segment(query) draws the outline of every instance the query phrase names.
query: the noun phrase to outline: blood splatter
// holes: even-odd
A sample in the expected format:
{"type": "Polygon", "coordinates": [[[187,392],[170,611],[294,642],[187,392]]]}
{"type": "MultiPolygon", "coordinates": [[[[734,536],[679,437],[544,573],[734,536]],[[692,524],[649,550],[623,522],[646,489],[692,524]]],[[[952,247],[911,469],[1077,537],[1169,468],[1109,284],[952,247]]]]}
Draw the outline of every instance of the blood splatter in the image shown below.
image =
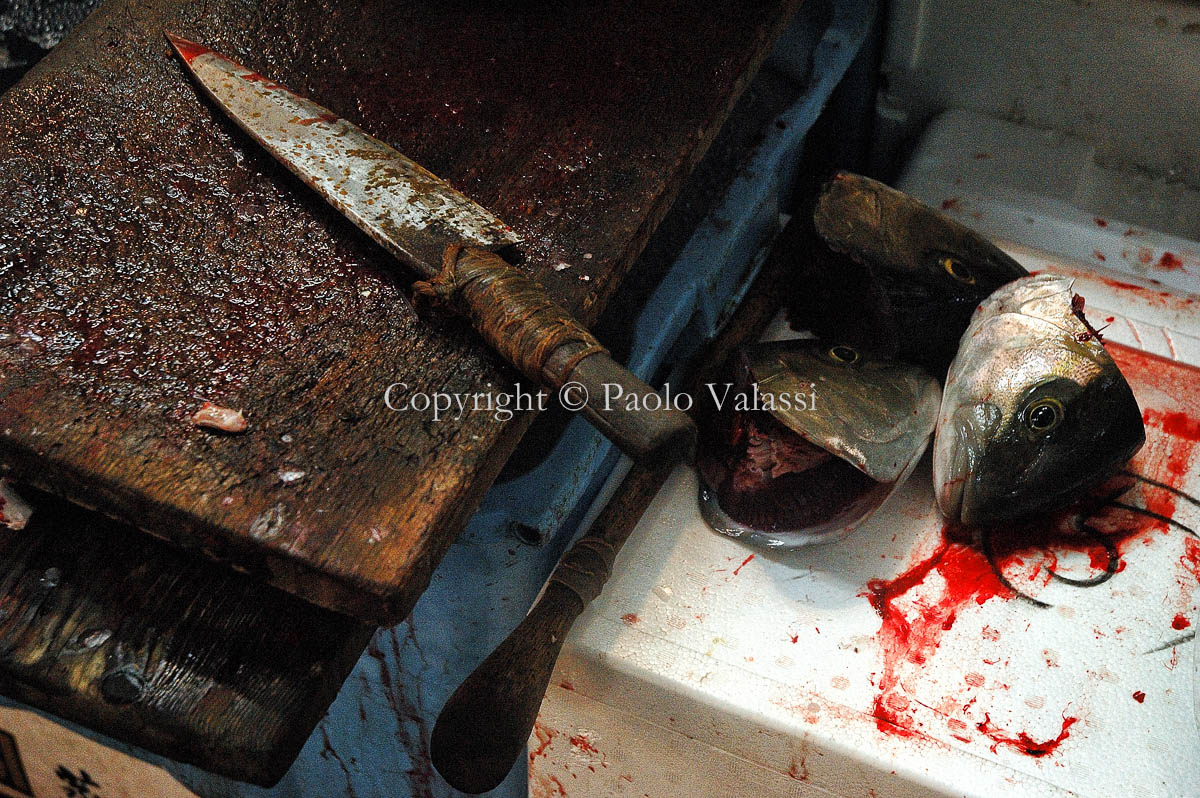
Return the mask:
{"type": "Polygon", "coordinates": [[[600,755],[599,751],[586,736],[580,734],[569,738],[571,745],[579,750],[596,755],[600,755]]]}
{"type": "Polygon", "coordinates": [[[534,727],[534,732],[539,744],[537,748],[530,751],[529,756],[530,764],[539,757],[545,757],[547,749],[551,744],[555,735],[555,732],[539,723],[535,722],[534,727]]]}
{"type": "Polygon", "coordinates": [[[632,613],[627,613],[621,616],[621,620],[627,625],[632,626],[640,622],[640,618],[636,614],[632,613]]]}
{"type": "Polygon", "coordinates": [[[531,798],[566,798],[567,793],[561,782],[554,775],[539,773],[531,774],[530,793],[531,798]]]}
{"type": "Polygon", "coordinates": [[[961,198],[954,197],[945,199],[941,204],[941,210],[948,211],[956,209],[961,202],[961,198]]]}
{"type": "Polygon", "coordinates": [[[1141,292],[1147,290],[1142,286],[1105,277],[1099,278],[1107,285],[1111,287],[1126,290],[1137,291],[1141,292]]]}
{"type": "Polygon", "coordinates": [[[1139,703],[1143,703],[1146,696],[1145,692],[1138,690],[1140,691],[1136,691],[1132,694],[1132,698],[1139,703]]]}
{"type": "Polygon", "coordinates": [[[742,568],[755,558],[755,556],[753,553],[746,557],[743,561],[738,567],[734,569],[733,573],[734,577],[738,575],[742,568]]]}
{"type": "Polygon", "coordinates": [[[1097,226],[1104,228],[1108,226],[1108,222],[1101,217],[1096,216],[1098,217],[1094,217],[1094,221],[1097,226]]]}
{"type": "Polygon", "coordinates": [[[940,542],[933,552],[891,580],[875,579],[867,583],[865,595],[883,620],[877,638],[883,652],[884,663],[872,712],[881,731],[908,737],[914,732],[912,718],[907,713],[907,699],[895,692],[899,682],[898,666],[904,662],[922,662],[936,650],[943,633],[951,629],[961,610],[973,602],[981,606],[993,597],[1010,595],[981,552],[964,541],[964,531],[948,523],[943,529],[940,542]],[[915,611],[911,616],[899,604],[900,600],[919,587],[935,572],[945,582],[941,595],[930,598],[923,595],[909,601],[915,611]]]}
{"type": "Polygon", "coordinates": [[[1042,757],[1052,754],[1069,735],[1069,730],[1080,718],[1063,716],[1061,732],[1055,739],[1037,743],[1027,732],[1021,732],[1013,736],[994,726],[991,722],[989,716],[985,712],[984,721],[977,724],[976,728],[992,740],[991,751],[996,752],[999,746],[1004,745],[1030,757],[1042,757]]]}
{"type": "Polygon", "coordinates": [[[1200,419],[1191,418],[1187,414],[1180,412],[1158,412],[1151,410],[1146,410],[1143,419],[1147,424],[1156,423],[1168,434],[1192,442],[1200,442],[1200,419]]]}
{"type": "Polygon", "coordinates": [[[1171,252],[1164,252],[1156,265],[1158,268],[1166,270],[1176,270],[1183,268],[1183,262],[1171,252]]]}
{"type": "Polygon", "coordinates": [[[1187,628],[1191,625],[1191,621],[1182,614],[1176,614],[1171,624],[1172,628],[1176,630],[1182,630],[1187,628]]]}

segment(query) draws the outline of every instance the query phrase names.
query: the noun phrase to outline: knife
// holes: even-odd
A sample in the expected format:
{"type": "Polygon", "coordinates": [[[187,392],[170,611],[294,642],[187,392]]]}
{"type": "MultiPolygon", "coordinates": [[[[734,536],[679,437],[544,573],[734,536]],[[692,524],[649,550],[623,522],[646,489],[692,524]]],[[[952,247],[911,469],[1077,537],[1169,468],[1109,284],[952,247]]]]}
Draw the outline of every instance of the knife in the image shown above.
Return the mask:
{"type": "Polygon", "coordinates": [[[418,294],[454,307],[468,317],[483,339],[528,378],[556,391],[632,459],[647,466],[664,467],[692,459],[697,430],[688,415],[672,407],[648,385],[612,359],[600,343],[528,275],[505,261],[496,251],[521,239],[502,221],[439,178],[348,121],[201,44],[165,34],[205,93],[258,143],[378,243],[424,278],[413,286],[418,294]]]}

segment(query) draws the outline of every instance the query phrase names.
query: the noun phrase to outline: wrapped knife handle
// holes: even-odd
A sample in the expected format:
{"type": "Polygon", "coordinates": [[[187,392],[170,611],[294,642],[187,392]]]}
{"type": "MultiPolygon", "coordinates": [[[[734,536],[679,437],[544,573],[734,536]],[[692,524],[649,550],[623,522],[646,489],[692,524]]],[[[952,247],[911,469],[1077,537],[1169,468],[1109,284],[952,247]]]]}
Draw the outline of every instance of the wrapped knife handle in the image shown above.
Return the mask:
{"type": "Polygon", "coordinates": [[[442,271],[435,278],[416,284],[417,293],[455,303],[468,316],[484,339],[527,377],[558,391],[565,405],[584,414],[593,425],[636,462],[657,467],[688,461],[695,455],[696,427],[686,414],[669,406],[651,387],[613,360],[605,348],[563,308],[552,300],[538,283],[489,250],[453,245],[446,248],[442,271]]]}

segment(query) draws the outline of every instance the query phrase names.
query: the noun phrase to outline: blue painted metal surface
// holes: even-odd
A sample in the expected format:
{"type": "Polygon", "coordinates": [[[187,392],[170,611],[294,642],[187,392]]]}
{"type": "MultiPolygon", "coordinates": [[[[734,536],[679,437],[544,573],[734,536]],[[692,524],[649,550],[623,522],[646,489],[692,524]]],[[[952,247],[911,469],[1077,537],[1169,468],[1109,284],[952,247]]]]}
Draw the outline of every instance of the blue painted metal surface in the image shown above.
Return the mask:
{"type": "MultiPolygon", "coordinates": [[[[489,491],[481,507],[441,563],[409,620],[392,628],[379,630],[290,771],[274,789],[256,788],[141,752],[73,725],[81,733],[168,769],[183,784],[205,798],[283,798],[292,796],[380,798],[460,795],[439,779],[428,758],[428,735],[439,709],[456,687],[522,618],[617,463],[617,452],[584,421],[573,419],[553,451],[534,469],[489,491]],[[539,547],[522,544],[508,532],[515,522],[537,530],[548,542],[539,547]]],[[[786,74],[804,71],[795,58],[812,52],[812,69],[803,95],[777,119],[719,203],[697,229],[636,322],[629,369],[645,377],[661,372],[667,364],[683,363],[716,333],[760,264],[762,250],[778,230],[780,207],[790,193],[804,138],[861,47],[876,13],[874,0],[834,0],[833,22],[823,33],[795,28],[784,37],[771,63],[786,74]]],[[[526,762],[522,759],[492,796],[526,795],[526,762]]]]}

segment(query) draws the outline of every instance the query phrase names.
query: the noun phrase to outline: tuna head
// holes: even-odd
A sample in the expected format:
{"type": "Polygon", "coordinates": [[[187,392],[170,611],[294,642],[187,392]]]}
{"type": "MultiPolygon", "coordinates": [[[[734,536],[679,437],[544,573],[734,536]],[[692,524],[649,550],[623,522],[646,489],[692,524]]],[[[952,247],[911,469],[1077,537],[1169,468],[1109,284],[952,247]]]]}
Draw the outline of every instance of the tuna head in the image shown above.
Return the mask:
{"type": "Polygon", "coordinates": [[[933,467],[938,506],[946,517],[969,524],[992,524],[1022,518],[1057,507],[1110,476],[1140,449],[1145,437],[1141,414],[1130,387],[1100,341],[1073,305],[1070,278],[1038,274],[1003,287],[979,307],[972,319],[949,370],[935,436],[933,467]]]}
{"type": "MultiPolygon", "coordinates": [[[[862,319],[861,307],[869,306],[878,341],[867,341],[888,354],[924,365],[940,377],[953,357],[958,341],[978,303],[1003,285],[1026,275],[1024,268],[980,234],[910,196],[871,179],[845,172],[837,174],[820,192],[813,214],[814,232],[834,251],[858,263],[863,273],[843,266],[844,280],[870,283],[851,318],[862,319]]],[[[845,329],[832,330],[850,340],[860,340],[845,329]]]]}

